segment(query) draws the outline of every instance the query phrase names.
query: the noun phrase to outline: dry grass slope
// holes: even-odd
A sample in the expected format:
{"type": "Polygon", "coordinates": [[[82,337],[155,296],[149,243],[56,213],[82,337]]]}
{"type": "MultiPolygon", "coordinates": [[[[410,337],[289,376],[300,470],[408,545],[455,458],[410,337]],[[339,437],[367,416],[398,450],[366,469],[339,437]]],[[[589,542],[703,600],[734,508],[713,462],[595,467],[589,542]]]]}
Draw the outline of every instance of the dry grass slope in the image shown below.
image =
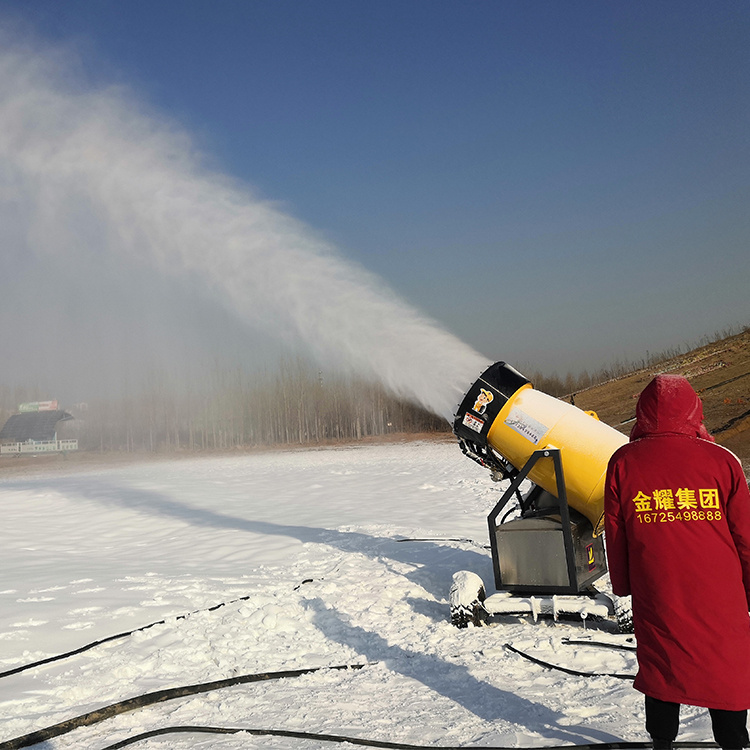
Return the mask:
{"type": "Polygon", "coordinates": [[[637,396],[656,374],[665,372],[683,375],[688,379],[703,401],[706,427],[719,443],[730,449],[740,457],[747,473],[750,468],[750,329],[741,333],[701,347],[663,362],[656,367],[639,370],[574,394],[575,404],[583,409],[596,411],[601,420],[628,434],[633,423],[637,396]]]}

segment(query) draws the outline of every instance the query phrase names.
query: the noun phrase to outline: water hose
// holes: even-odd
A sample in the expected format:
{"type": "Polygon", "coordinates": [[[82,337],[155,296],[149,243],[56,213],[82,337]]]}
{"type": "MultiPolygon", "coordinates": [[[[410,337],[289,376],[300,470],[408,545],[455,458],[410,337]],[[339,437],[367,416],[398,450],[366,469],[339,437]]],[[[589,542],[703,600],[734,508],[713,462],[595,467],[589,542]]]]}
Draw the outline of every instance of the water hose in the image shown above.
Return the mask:
{"type": "Polygon", "coordinates": [[[560,671],[573,676],[592,677],[611,677],[619,679],[632,681],[636,678],[634,675],[613,673],[597,673],[585,672],[574,670],[547,662],[531,655],[514,647],[509,643],[504,644],[506,649],[532,662],[545,668],[560,671]]]}
{"type": "Polygon", "coordinates": [[[108,642],[127,637],[137,632],[141,632],[161,624],[166,624],[170,619],[182,620],[201,612],[209,612],[237,602],[249,600],[251,596],[245,596],[237,599],[215,605],[203,610],[196,610],[189,613],[174,617],[170,617],[124,632],[106,637],[65,653],[49,657],[5,671],[0,673],[0,679],[29,670],[36,667],[76,655],[108,642]]]}
{"type": "MultiPolygon", "coordinates": [[[[216,681],[166,689],[123,700],[34,732],[0,743],[0,750],[17,750],[50,740],[79,728],[99,723],[120,714],[175,699],[249,683],[277,679],[298,677],[325,669],[338,670],[358,670],[376,662],[371,662],[364,664],[350,664],[244,675],[216,681]]],[[[347,742],[360,745],[408,750],[422,750],[432,746],[423,746],[384,742],[333,735],[322,735],[282,730],[265,730],[241,728],[190,727],[171,727],[148,732],[102,749],[112,750],[162,734],[182,732],[198,732],[222,734],[246,733],[267,736],[282,736],[306,739],[312,738],[330,742],[347,742]]],[[[632,675],[580,672],[543,661],[506,643],[505,647],[512,652],[538,665],[576,676],[591,677],[606,676],[629,680],[635,679],[632,675]]],[[[601,744],[577,746],[581,748],[597,748],[601,750],[621,748],[648,748],[648,743],[606,743],[601,744]]],[[[692,743],[684,747],[711,747],[710,743],[705,745],[692,743]]],[[[503,748],[488,748],[488,750],[510,750],[503,748]]],[[[540,748],[534,750],[557,750],[554,748],[540,748]]],[[[437,750],[455,750],[441,746],[437,750]]],[[[566,746],[569,750],[573,750],[573,746],[566,746]]]]}
{"type": "MultiPolygon", "coordinates": [[[[105,747],[101,750],[117,750],[153,737],[176,733],[238,734],[244,733],[255,736],[289,737],[327,742],[346,743],[362,746],[382,748],[393,750],[470,750],[471,746],[421,745],[372,740],[336,735],[280,730],[199,726],[172,726],[149,731],[105,747]]],[[[525,748],[482,745],[480,750],[650,750],[653,746],[653,742],[612,742],[577,745],[553,746],[525,748]]],[[[716,748],[717,744],[709,742],[674,742],[672,748],[716,748]]]]}
{"type": "MultiPolygon", "coordinates": [[[[178,621],[203,612],[211,612],[232,604],[250,600],[252,596],[244,596],[232,600],[220,603],[204,609],[195,610],[188,613],[176,616],[169,616],[164,619],[136,628],[97,640],[75,649],[61,654],[48,657],[4,671],[0,672],[0,679],[24,672],[33,668],[71,657],[85,652],[103,644],[128,637],[138,632],[142,632],[158,625],[162,625],[173,619],[178,621]]],[[[480,547],[478,543],[470,539],[452,539],[436,538],[432,539],[400,538],[393,541],[400,542],[445,541],[464,542],[480,547]]],[[[302,581],[292,590],[297,591],[304,585],[312,582],[317,579],[308,578],[302,581]]],[[[337,571],[338,566],[326,574],[327,575],[337,571]]]]}
{"type": "MultiPolygon", "coordinates": [[[[92,649],[97,646],[116,640],[125,638],[135,633],[144,631],[156,626],[164,624],[173,619],[177,621],[186,619],[192,615],[215,611],[223,607],[239,602],[251,600],[249,595],[214,605],[205,609],[194,610],[188,613],[176,616],[169,616],[164,619],[127,631],[106,637],[89,643],[76,649],[13,668],[6,671],[0,672],[0,679],[27,671],[33,668],[74,656],[92,649]]],[[[295,591],[300,589],[302,585],[312,582],[316,579],[305,579],[298,585],[294,587],[295,591]]]]}
{"type": "Polygon", "coordinates": [[[298,677],[325,669],[338,670],[355,670],[364,668],[368,664],[349,664],[343,665],[320,667],[245,675],[199,684],[165,689],[145,694],[109,705],[40,730],[0,743],[0,750],[16,750],[34,745],[68,733],[78,728],[96,724],[120,714],[178,698],[199,694],[243,684],[269,680],[298,677]]]}

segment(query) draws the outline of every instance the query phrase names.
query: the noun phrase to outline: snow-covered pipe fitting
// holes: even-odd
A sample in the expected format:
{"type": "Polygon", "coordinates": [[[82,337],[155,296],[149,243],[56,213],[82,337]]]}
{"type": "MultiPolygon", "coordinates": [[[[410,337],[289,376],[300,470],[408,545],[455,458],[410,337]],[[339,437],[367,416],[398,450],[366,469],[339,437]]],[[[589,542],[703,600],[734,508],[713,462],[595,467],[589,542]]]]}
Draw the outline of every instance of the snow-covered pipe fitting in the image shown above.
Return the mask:
{"type": "MultiPolygon", "coordinates": [[[[560,449],[568,504],[590,520],[596,537],[603,531],[603,500],[605,475],[609,457],[628,440],[622,433],[599,421],[597,416],[535,389],[531,382],[505,362],[497,362],[487,369],[470,388],[458,409],[454,423],[454,431],[458,438],[485,450],[490,449],[519,471],[535,451],[549,448],[560,449]]],[[[537,461],[528,475],[529,479],[553,495],[558,495],[553,461],[537,461]]]]}

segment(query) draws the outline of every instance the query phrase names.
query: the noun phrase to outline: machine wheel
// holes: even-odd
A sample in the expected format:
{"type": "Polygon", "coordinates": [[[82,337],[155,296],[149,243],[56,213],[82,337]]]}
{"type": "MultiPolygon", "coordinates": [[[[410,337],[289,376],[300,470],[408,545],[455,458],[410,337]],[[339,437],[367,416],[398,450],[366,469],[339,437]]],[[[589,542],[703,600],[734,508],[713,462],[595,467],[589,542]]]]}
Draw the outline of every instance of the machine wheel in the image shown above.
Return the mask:
{"type": "Polygon", "coordinates": [[[486,612],[482,604],[486,597],[483,581],[478,575],[468,571],[460,571],[454,574],[449,596],[451,624],[458,628],[466,628],[470,622],[477,627],[484,621],[486,612]]]}
{"type": "Polygon", "coordinates": [[[616,618],[620,633],[631,634],[634,632],[632,607],[631,596],[626,597],[616,597],[614,604],[614,613],[616,618]]]}

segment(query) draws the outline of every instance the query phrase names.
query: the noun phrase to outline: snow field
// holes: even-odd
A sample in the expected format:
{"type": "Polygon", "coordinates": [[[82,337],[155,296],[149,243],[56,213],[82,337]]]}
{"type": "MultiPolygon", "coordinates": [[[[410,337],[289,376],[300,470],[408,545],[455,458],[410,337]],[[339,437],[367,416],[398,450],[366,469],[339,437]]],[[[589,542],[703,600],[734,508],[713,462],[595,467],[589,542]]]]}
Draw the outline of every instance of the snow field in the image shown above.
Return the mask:
{"type": "MultiPolygon", "coordinates": [[[[552,663],[587,672],[635,673],[634,653],[566,643],[566,638],[615,638],[605,626],[510,618],[498,627],[457,630],[449,624],[447,598],[453,572],[464,569],[478,573],[491,591],[491,564],[486,545],[486,516],[498,498],[498,487],[451,443],[407,443],[392,445],[157,462],[83,473],[59,473],[0,480],[0,502],[7,538],[0,555],[0,671],[79,647],[95,640],[165,619],[164,623],[52,664],[0,679],[0,742],[146,692],[264,672],[364,663],[364,669],[324,670],[298,677],[245,684],[146,707],[48,741],[44,749],[100,748],[153,728],[184,724],[297,730],[416,744],[525,747],[644,739],[642,698],[629,682],[610,677],[576,677],[537,666],[504,648],[505,642],[552,663]],[[406,537],[430,540],[399,542],[406,537]]],[[[287,748],[331,747],[313,740],[180,734],[155,738],[133,745],[141,750],[287,748]]],[[[700,709],[684,709],[682,739],[710,740],[708,720],[700,709]]]]}

